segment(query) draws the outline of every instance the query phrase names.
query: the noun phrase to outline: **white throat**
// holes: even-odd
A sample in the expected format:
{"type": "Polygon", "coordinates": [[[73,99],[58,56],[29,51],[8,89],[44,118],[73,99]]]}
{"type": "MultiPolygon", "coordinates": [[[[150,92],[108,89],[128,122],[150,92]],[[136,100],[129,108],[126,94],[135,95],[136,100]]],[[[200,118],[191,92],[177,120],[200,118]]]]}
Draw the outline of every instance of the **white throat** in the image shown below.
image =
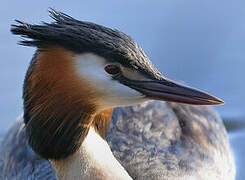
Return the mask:
{"type": "Polygon", "coordinates": [[[94,128],[90,128],[89,132],[85,139],[80,148],[77,152],[65,159],[61,160],[51,160],[52,167],[53,167],[59,180],[68,180],[91,179],[95,180],[100,179],[100,180],[104,179],[109,180],[115,179],[120,180],[125,180],[132,179],[127,172],[121,165],[113,155],[109,146],[106,141],[101,138],[95,131],[94,128]]]}

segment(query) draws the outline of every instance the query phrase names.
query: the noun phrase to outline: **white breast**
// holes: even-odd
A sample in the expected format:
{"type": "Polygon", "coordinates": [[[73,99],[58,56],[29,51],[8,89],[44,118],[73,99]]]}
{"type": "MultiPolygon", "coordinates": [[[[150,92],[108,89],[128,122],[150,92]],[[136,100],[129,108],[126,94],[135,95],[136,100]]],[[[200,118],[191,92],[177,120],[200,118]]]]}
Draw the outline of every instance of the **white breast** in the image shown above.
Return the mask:
{"type": "Polygon", "coordinates": [[[88,134],[79,150],[71,156],[66,159],[62,160],[55,161],[51,161],[51,163],[56,172],[57,175],[60,180],[67,179],[73,180],[80,179],[104,179],[111,180],[115,179],[120,180],[127,180],[131,179],[127,172],[121,165],[117,160],[112,153],[110,148],[106,141],[101,138],[95,131],[94,128],[90,128],[88,134]]]}

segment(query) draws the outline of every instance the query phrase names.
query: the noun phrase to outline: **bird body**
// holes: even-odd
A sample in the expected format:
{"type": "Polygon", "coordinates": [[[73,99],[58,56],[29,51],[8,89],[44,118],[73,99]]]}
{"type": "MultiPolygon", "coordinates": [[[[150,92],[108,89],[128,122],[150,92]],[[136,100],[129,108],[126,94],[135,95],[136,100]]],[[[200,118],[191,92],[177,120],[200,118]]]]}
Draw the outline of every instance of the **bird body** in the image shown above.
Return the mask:
{"type": "Polygon", "coordinates": [[[1,146],[0,174],[5,178],[25,179],[30,178],[87,179],[200,179],[214,178],[219,179],[234,178],[234,166],[232,156],[224,127],[221,120],[213,110],[205,107],[196,107],[171,103],[145,102],[151,100],[160,100],[197,105],[214,105],[223,104],[222,100],[197,90],[178,84],[167,79],[156,69],[140,47],[128,36],[122,32],[91,23],[76,20],[67,15],[51,10],[51,15],[55,21],[54,23],[39,25],[32,25],[18,21],[19,25],[13,25],[11,30],[13,34],[21,35],[32,40],[22,40],[21,44],[29,46],[36,46],[37,50],[27,71],[23,87],[24,115],[7,134],[1,146]],[[127,108],[123,106],[135,105],[143,102],[143,104],[127,108]],[[37,171],[39,167],[43,167],[43,171],[37,171]],[[22,167],[24,171],[18,171],[22,167]]]}
{"type": "MultiPolygon", "coordinates": [[[[194,106],[172,103],[158,102],[154,101],[130,107],[122,108],[115,108],[113,113],[109,133],[108,131],[107,141],[114,155],[133,179],[180,179],[184,180],[191,179],[215,179],[230,180],[235,178],[235,166],[226,131],[222,121],[219,116],[213,108],[201,106],[194,106]]],[[[25,125],[21,117],[6,134],[3,142],[0,147],[0,175],[0,179],[41,179],[56,179],[55,173],[50,162],[36,154],[29,145],[25,130],[25,125]]]]}

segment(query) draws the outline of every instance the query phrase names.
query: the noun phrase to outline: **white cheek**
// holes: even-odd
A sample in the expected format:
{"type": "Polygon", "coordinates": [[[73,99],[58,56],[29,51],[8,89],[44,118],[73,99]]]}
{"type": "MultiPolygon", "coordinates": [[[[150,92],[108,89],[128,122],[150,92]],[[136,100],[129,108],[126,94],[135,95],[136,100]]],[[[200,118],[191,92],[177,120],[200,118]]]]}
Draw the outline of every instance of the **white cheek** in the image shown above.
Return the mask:
{"type": "Polygon", "coordinates": [[[142,94],[137,91],[130,88],[122,84],[117,81],[112,79],[111,75],[105,72],[104,68],[106,64],[106,63],[105,59],[96,55],[90,53],[86,53],[86,54],[79,55],[75,57],[76,65],[76,69],[79,75],[89,83],[89,85],[92,89],[92,91],[98,94],[102,94],[102,96],[98,97],[98,105],[103,109],[110,108],[108,107],[122,106],[131,105],[135,104],[140,103],[146,100],[142,94]]]}
{"type": "Polygon", "coordinates": [[[105,108],[105,109],[109,107],[125,106],[137,104],[142,102],[146,101],[146,100],[142,94],[126,86],[121,84],[116,81],[107,84],[108,90],[108,94],[104,97],[101,98],[101,106],[105,108]]]}

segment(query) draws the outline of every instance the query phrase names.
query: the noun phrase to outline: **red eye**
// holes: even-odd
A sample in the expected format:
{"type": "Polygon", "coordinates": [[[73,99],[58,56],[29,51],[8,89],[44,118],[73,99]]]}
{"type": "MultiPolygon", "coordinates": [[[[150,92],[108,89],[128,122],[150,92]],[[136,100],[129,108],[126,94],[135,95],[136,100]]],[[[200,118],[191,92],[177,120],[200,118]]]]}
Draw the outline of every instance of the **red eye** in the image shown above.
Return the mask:
{"type": "Polygon", "coordinates": [[[118,66],[114,65],[109,65],[105,66],[104,70],[109,74],[114,75],[121,73],[120,72],[120,68],[118,66]]]}

